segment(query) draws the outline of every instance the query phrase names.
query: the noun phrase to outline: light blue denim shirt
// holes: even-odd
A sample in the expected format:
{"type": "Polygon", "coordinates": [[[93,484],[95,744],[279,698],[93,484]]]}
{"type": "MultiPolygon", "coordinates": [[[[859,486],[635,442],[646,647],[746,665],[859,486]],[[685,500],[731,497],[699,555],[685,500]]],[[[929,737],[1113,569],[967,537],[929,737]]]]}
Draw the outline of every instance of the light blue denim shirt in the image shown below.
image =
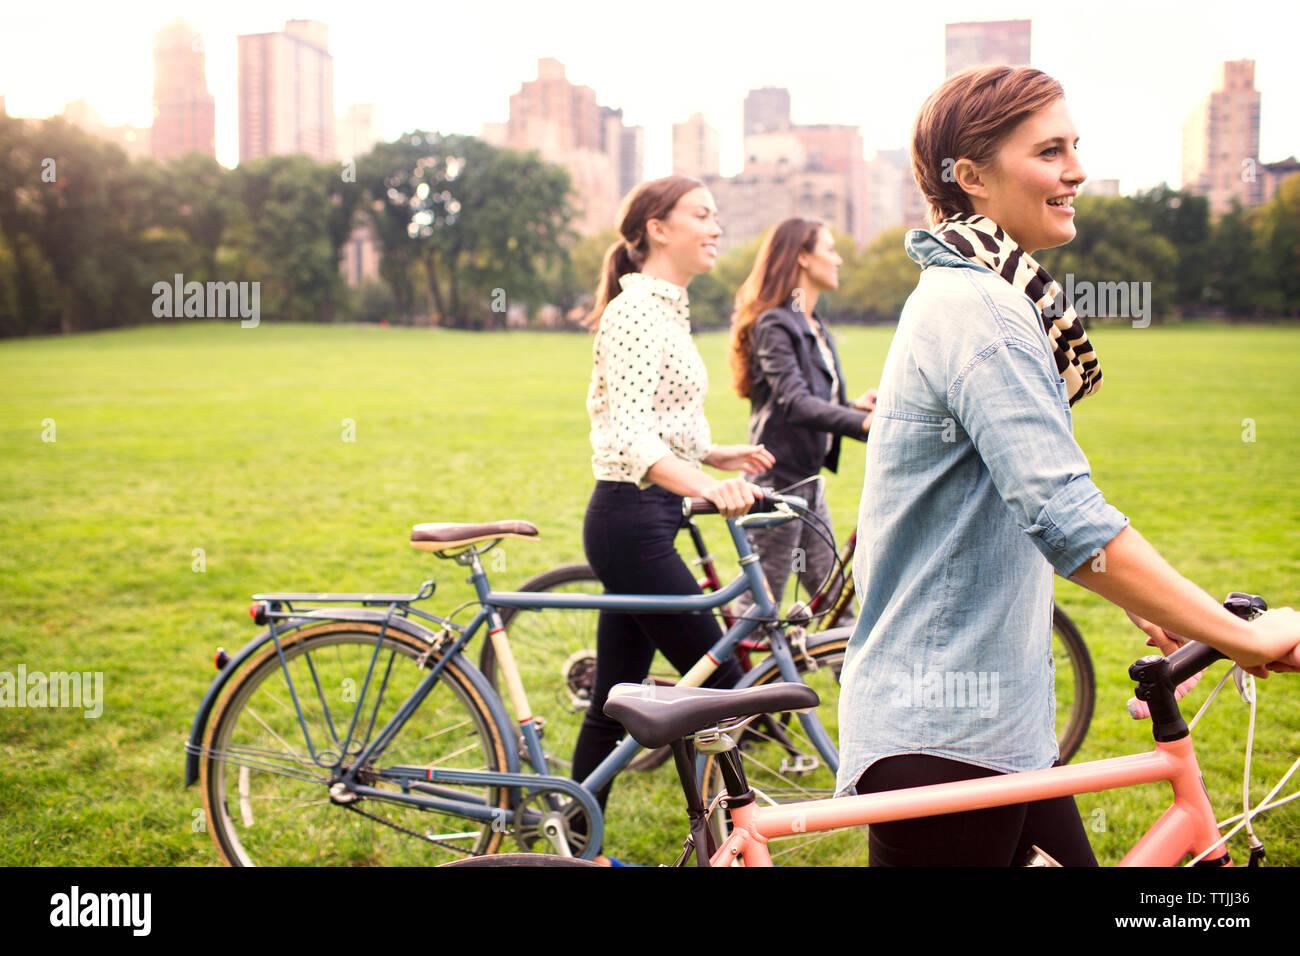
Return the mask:
{"type": "Polygon", "coordinates": [[[839,793],[852,792],[859,776],[878,758],[923,752],[1005,772],[1045,768],[1057,758],[1051,628],[1054,570],[1065,577],[1094,556],[1128,524],[1091,481],[1089,464],[1073,436],[1070,404],[1034,303],[995,273],[969,262],[925,230],[912,230],[904,245],[924,271],[905,306],[885,362],[867,454],[854,572],[862,612],[847,650],[841,687],[839,793]]]}

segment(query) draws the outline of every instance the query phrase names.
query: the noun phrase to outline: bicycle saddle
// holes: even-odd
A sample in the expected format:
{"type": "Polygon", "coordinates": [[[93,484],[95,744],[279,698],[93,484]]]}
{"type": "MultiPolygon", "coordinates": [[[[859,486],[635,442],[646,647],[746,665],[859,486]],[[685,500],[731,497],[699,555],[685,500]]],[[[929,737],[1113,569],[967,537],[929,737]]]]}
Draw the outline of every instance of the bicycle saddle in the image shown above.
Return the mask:
{"type": "Polygon", "coordinates": [[[528,539],[538,537],[539,531],[531,522],[519,520],[508,520],[481,524],[437,523],[424,523],[413,526],[411,534],[411,545],[418,549],[435,552],[461,547],[480,542],[508,537],[528,539]]]}
{"type": "Polygon", "coordinates": [[[605,714],[619,721],[640,745],[647,748],[657,748],[729,718],[744,718],[772,712],[810,709],[821,702],[815,689],[803,684],[783,682],[744,689],[717,689],[622,683],[613,687],[604,708],[605,714]]]}

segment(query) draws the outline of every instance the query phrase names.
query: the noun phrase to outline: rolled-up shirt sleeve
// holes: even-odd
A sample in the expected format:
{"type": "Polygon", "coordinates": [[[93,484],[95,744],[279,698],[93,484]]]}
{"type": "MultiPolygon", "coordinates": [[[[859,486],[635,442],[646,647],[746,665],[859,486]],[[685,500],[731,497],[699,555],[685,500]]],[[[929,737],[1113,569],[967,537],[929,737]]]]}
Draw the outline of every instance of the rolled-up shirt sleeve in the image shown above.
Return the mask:
{"type": "Polygon", "coordinates": [[[995,487],[1020,527],[1060,576],[1067,577],[1096,554],[1128,524],[1128,519],[1108,502],[1091,479],[1089,463],[1072,434],[1067,398],[1051,358],[1037,344],[1009,335],[991,343],[960,369],[948,392],[949,405],[958,424],[967,432],[990,474],[995,487]]]}
{"type": "Polygon", "coordinates": [[[618,454],[625,457],[632,481],[644,483],[646,473],[655,462],[674,453],[661,437],[655,407],[667,339],[664,325],[625,314],[615,317],[604,339],[604,367],[611,420],[618,454]]]}

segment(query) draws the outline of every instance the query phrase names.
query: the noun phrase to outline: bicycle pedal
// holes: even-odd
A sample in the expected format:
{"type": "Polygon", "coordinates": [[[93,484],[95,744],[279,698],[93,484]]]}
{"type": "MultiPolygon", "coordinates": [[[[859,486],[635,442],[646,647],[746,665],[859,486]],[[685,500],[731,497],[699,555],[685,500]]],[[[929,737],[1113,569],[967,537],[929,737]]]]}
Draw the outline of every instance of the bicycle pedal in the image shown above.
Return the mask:
{"type": "Polygon", "coordinates": [[[792,757],[788,756],[783,758],[780,767],[780,774],[798,776],[812,774],[822,765],[818,756],[807,754],[797,754],[792,757]]]}

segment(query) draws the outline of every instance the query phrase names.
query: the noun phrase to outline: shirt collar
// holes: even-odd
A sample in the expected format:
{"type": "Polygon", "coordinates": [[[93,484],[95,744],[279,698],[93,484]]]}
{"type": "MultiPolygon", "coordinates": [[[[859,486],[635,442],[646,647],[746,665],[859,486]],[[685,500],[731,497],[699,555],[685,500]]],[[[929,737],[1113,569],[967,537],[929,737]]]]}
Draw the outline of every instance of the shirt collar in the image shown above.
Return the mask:
{"type": "Polygon", "coordinates": [[[686,289],[673,283],[638,272],[625,274],[619,278],[620,287],[625,291],[636,288],[666,300],[673,308],[676,317],[689,324],[688,315],[689,298],[686,289]]]}
{"type": "Polygon", "coordinates": [[[939,266],[967,267],[985,271],[991,271],[982,265],[968,260],[954,249],[925,229],[912,229],[906,234],[904,242],[905,250],[910,258],[922,267],[939,266]]]}

